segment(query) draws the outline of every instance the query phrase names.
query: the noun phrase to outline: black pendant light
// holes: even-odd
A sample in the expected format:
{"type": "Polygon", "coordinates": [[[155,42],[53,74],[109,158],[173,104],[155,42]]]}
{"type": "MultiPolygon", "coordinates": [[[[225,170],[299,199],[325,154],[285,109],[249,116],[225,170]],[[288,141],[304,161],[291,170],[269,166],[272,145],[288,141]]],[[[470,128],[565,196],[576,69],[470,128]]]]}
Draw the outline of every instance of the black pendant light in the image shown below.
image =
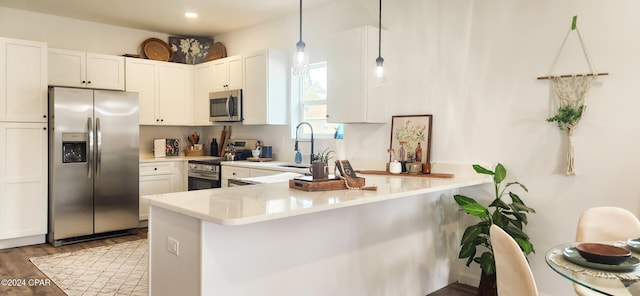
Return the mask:
{"type": "Polygon", "coordinates": [[[308,57],[305,53],[305,48],[306,44],[302,40],[302,0],[300,0],[299,27],[299,40],[296,44],[296,53],[294,57],[293,65],[294,63],[293,71],[294,75],[299,76],[306,76],[308,69],[308,57]]]}
{"type": "Polygon", "coordinates": [[[384,68],[384,60],[381,55],[381,30],[382,0],[379,0],[379,37],[378,56],[376,59],[375,80],[378,83],[384,83],[386,79],[384,68]]]}

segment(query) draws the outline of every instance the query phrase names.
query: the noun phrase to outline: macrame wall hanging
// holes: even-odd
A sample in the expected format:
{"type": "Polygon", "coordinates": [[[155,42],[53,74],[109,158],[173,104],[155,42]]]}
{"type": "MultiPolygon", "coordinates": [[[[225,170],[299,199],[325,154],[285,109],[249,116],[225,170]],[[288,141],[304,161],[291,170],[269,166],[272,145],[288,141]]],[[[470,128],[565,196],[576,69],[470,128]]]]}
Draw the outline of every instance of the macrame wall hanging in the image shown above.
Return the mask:
{"type": "Polygon", "coordinates": [[[539,77],[536,79],[549,79],[552,83],[558,107],[556,115],[547,119],[548,122],[555,122],[560,129],[566,133],[568,142],[567,161],[567,168],[566,175],[575,175],[574,166],[574,149],[572,141],[573,133],[579,122],[586,108],[585,101],[586,94],[594,80],[599,76],[604,75],[608,75],[608,73],[598,73],[592,60],[587,50],[586,46],[576,25],[577,20],[577,16],[573,16],[571,28],[568,31],[555,58],[547,76],[539,77]],[[554,75],[553,72],[556,65],[568,38],[570,33],[574,31],[576,32],[589,68],[590,73],[582,74],[554,75]]]}

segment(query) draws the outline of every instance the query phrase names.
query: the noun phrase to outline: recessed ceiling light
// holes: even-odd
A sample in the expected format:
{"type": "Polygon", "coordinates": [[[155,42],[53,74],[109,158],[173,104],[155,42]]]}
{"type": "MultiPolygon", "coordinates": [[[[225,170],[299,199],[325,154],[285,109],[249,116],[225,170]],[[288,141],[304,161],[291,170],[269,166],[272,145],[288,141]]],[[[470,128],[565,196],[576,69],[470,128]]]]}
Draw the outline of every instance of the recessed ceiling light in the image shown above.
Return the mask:
{"type": "Polygon", "coordinates": [[[198,16],[198,14],[194,12],[186,12],[185,15],[185,17],[190,18],[197,18],[198,16]]]}

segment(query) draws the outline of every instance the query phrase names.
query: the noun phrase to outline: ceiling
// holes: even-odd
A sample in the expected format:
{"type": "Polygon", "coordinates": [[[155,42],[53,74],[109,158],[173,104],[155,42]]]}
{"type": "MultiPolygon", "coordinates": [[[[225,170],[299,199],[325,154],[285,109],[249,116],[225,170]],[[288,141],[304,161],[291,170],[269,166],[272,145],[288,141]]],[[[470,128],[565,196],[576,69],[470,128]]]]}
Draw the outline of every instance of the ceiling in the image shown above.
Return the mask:
{"type": "MultiPolygon", "coordinates": [[[[174,35],[189,36],[213,36],[255,25],[287,15],[297,13],[299,9],[299,2],[294,0],[0,0],[0,6],[60,16],[113,25],[174,35]],[[183,15],[188,11],[197,13],[198,17],[194,19],[188,19],[183,15]]],[[[305,0],[303,4],[303,18],[305,9],[335,0],[305,0]]]]}

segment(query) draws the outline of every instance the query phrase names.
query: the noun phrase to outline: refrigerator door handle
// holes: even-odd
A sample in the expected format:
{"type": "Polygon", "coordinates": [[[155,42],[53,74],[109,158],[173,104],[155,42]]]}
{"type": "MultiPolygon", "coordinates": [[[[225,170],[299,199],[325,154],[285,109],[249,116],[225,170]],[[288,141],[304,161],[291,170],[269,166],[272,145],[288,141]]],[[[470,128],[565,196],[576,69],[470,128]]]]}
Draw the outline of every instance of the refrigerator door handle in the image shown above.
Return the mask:
{"type": "Polygon", "coordinates": [[[89,143],[88,164],[88,171],[87,176],[90,180],[92,178],[93,164],[93,144],[94,146],[93,137],[93,133],[92,118],[89,117],[87,120],[87,127],[89,135],[88,139],[89,143]]]}
{"type": "Polygon", "coordinates": [[[101,135],[100,118],[96,118],[96,169],[96,178],[100,177],[101,161],[101,135]]]}

